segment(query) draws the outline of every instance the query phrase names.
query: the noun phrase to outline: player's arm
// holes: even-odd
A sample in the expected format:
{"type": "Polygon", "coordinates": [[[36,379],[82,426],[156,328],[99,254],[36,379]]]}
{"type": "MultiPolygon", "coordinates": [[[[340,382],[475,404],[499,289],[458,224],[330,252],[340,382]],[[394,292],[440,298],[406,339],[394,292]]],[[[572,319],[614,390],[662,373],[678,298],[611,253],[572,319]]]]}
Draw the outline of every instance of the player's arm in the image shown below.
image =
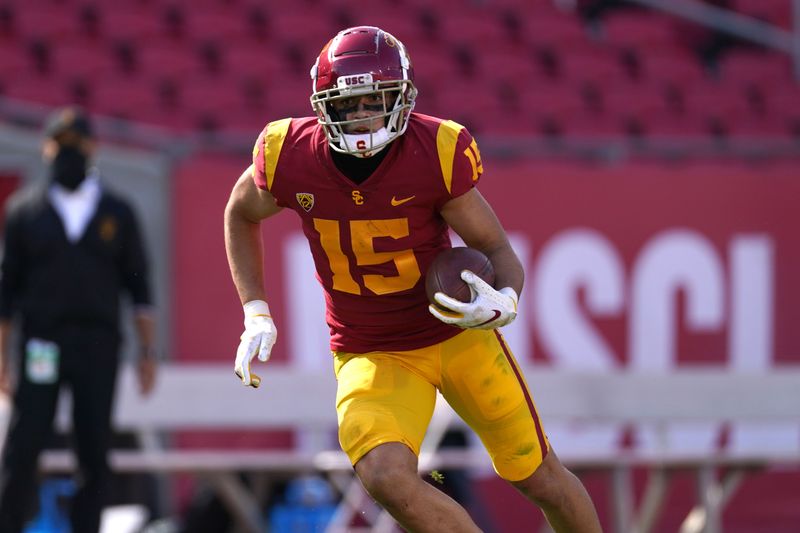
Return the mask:
{"type": "Polygon", "coordinates": [[[260,232],[260,222],[281,210],[270,193],[257,187],[252,175],[253,169],[252,165],[243,172],[235,184],[225,209],[224,224],[225,246],[232,277],[242,304],[256,300],[266,300],[263,284],[263,253],[260,232]]]}
{"type": "Polygon", "coordinates": [[[270,193],[257,187],[253,178],[252,164],[240,177],[234,187],[225,210],[224,227],[226,250],[233,280],[243,306],[245,330],[241,336],[236,356],[234,370],[244,385],[258,387],[261,381],[258,376],[250,373],[250,361],[257,355],[262,362],[267,361],[277,337],[277,332],[266,299],[263,284],[263,253],[260,232],[260,222],[281,210],[270,193]]]}
{"type": "Polygon", "coordinates": [[[466,193],[447,202],[441,210],[441,215],[452,229],[462,238],[466,245],[481,250],[490,260],[494,268],[496,277],[495,288],[512,287],[518,295],[521,292],[524,280],[524,270],[517,256],[511,247],[506,234],[492,208],[476,188],[472,188],[466,193]]]}
{"type": "Polygon", "coordinates": [[[476,188],[472,189],[444,204],[441,214],[450,227],[471,247],[477,248],[487,255],[495,269],[495,288],[489,285],[472,272],[462,271],[462,279],[471,286],[473,297],[472,302],[461,302],[441,293],[435,295],[436,301],[441,307],[429,306],[430,312],[445,323],[464,328],[494,329],[508,324],[516,318],[518,297],[523,285],[524,273],[521,263],[511,247],[506,234],[494,212],[476,188]],[[443,307],[450,311],[441,311],[443,307]]]}

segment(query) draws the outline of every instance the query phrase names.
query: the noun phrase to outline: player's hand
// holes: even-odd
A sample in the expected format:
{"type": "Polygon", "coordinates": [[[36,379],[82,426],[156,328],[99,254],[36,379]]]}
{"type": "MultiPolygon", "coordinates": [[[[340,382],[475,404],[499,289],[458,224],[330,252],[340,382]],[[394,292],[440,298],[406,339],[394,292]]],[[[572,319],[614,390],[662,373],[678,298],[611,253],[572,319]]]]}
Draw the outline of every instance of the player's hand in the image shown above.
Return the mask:
{"type": "Polygon", "coordinates": [[[470,286],[472,297],[472,302],[461,302],[438,291],[434,296],[435,301],[444,309],[440,309],[433,305],[429,305],[429,311],[442,322],[462,328],[485,329],[495,329],[511,323],[517,315],[517,308],[518,296],[513,288],[508,287],[496,290],[471,271],[465,269],[461,274],[461,279],[470,286]]]}
{"type": "Polygon", "coordinates": [[[234,371],[244,385],[256,388],[260,385],[261,381],[260,377],[250,372],[250,363],[257,354],[259,361],[267,362],[277,338],[277,330],[270,314],[268,304],[260,299],[244,303],[245,320],[244,318],[245,330],[241,336],[241,340],[237,352],[234,371]]]}

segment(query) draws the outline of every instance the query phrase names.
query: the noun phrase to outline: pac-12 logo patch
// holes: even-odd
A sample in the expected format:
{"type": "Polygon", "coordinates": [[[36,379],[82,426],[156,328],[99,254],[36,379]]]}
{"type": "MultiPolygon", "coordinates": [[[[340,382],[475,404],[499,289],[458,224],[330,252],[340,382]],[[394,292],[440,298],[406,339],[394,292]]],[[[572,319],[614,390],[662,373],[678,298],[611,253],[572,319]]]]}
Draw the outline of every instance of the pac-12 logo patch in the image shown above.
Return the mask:
{"type": "Polygon", "coordinates": [[[314,205],[314,195],[310,193],[296,193],[296,198],[299,204],[306,212],[310,212],[314,205]]]}

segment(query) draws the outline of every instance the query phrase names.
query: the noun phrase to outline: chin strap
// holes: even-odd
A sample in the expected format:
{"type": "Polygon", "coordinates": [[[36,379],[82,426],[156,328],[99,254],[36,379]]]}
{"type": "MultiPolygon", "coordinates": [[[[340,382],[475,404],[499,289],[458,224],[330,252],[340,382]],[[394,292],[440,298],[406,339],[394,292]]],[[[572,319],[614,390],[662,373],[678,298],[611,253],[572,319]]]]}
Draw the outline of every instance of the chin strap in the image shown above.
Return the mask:
{"type": "Polygon", "coordinates": [[[342,133],[339,140],[339,147],[348,153],[357,157],[370,157],[379,152],[387,146],[390,140],[389,134],[388,130],[384,127],[372,133],[360,134],[348,134],[342,133]],[[380,145],[376,149],[365,152],[353,152],[352,150],[357,147],[361,141],[367,147],[380,145]]]}

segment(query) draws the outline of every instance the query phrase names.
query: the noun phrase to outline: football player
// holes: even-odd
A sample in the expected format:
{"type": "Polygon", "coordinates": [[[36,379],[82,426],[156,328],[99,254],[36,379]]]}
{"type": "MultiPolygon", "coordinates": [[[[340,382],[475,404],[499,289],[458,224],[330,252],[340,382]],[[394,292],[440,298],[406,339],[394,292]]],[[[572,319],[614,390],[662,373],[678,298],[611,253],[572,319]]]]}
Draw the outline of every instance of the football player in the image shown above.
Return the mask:
{"type": "Polygon", "coordinates": [[[243,305],[245,326],[234,367],[244,385],[258,386],[259,378],[249,370],[253,357],[267,362],[277,334],[264,291],[260,222],[287,207],[300,217],[324,292],[336,376],[339,439],[365,489],[408,531],[475,531],[479,530],[462,506],[418,477],[417,462],[420,446],[433,412],[437,389],[465,422],[480,436],[499,475],[540,506],[555,531],[600,532],[600,526],[590,498],[579,480],[563,467],[550,446],[521,371],[498,328],[514,320],[524,272],[494,212],[475,187],[484,171],[477,144],[463,125],[413,112],[417,92],[411,60],[402,42],[377,27],[353,27],[340,32],[324,46],[311,71],[313,117],[283,119],[268,123],[254,145],[253,161],[235,184],[225,212],[226,248],[234,282],[243,305]],[[494,288],[467,270],[461,275],[477,295],[472,302],[459,302],[439,293],[436,298],[446,311],[428,305],[423,278],[435,255],[451,246],[447,228],[451,228],[469,245],[487,254],[497,274],[494,288]]]}

